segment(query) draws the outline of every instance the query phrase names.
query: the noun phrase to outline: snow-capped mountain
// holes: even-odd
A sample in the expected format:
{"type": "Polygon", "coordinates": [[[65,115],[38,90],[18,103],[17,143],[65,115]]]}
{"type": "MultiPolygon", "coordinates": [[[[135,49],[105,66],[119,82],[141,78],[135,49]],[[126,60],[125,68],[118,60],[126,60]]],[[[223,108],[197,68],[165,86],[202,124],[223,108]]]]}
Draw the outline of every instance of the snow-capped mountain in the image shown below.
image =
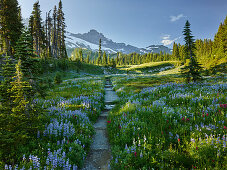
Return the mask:
{"type": "Polygon", "coordinates": [[[108,53],[114,53],[121,52],[127,54],[135,52],[138,53],[142,54],[151,52],[155,53],[159,53],[160,51],[168,53],[171,53],[171,49],[162,45],[152,45],[148,47],[144,48],[139,48],[131,45],[127,45],[124,43],[118,43],[114,42],[110,39],[106,38],[103,34],[93,29],[88,32],[89,33],[80,34],[76,34],[68,32],[66,34],[66,45],[68,49],[77,48],[85,48],[94,51],[98,51],[99,47],[99,39],[103,40],[102,41],[102,50],[106,51],[108,53]]]}

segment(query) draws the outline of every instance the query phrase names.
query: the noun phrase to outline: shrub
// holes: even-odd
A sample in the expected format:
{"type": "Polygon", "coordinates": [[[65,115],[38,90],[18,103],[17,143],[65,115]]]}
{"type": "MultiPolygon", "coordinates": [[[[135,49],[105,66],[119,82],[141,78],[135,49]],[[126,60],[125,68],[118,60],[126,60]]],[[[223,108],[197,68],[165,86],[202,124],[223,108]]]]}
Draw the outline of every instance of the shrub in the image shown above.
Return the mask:
{"type": "Polygon", "coordinates": [[[57,72],[54,78],[54,83],[56,84],[60,84],[62,81],[61,74],[58,72],[57,72]]]}

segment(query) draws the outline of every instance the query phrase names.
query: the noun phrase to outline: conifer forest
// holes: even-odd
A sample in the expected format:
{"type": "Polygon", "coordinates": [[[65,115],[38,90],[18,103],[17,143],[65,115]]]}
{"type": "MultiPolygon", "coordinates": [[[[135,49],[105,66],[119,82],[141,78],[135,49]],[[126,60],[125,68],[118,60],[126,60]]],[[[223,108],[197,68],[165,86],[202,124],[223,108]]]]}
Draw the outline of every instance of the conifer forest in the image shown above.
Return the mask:
{"type": "MultiPolygon", "coordinates": [[[[40,0],[32,2],[30,17],[25,20],[24,16],[23,0],[0,0],[0,170],[99,170],[139,170],[162,169],[213,169],[222,170],[227,169],[227,28],[227,15],[220,17],[224,18],[219,25],[213,25],[215,34],[211,37],[200,39],[207,34],[201,30],[197,30],[196,22],[193,18],[180,15],[176,17],[172,16],[170,24],[180,19],[184,20],[178,32],[181,38],[172,41],[168,45],[169,51],[163,50],[163,46],[154,45],[147,48],[139,48],[121,43],[116,43],[94,30],[84,34],[77,34],[69,33],[68,29],[73,22],[77,22],[81,27],[85,22],[82,16],[79,20],[69,19],[69,6],[67,1],[59,0],[47,12],[40,0]],[[127,52],[122,48],[131,49],[127,52]],[[199,36],[198,31],[204,36],[199,36]]],[[[89,5],[83,15],[96,15],[88,12],[93,5],[89,5]]],[[[169,42],[167,35],[162,42],[169,42]]],[[[142,30],[141,26],[134,24],[135,27],[142,30]]],[[[101,23],[101,19],[93,22],[101,23]]],[[[80,28],[74,27],[75,32],[80,28]]],[[[77,4],[80,8],[80,0],[77,4]]]]}

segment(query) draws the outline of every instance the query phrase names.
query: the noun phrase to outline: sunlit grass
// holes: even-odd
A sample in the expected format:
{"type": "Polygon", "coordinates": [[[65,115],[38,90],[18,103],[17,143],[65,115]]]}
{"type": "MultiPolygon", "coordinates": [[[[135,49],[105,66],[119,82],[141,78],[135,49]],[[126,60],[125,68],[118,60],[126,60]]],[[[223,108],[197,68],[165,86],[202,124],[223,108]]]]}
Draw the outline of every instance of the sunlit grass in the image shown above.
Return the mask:
{"type": "Polygon", "coordinates": [[[161,66],[165,64],[177,65],[181,62],[177,61],[163,61],[159,62],[153,62],[137,65],[129,65],[122,67],[118,68],[124,70],[129,70],[129,71],[131,70],[142,69],[154,67],[159,66],[161,66]]]}
{"type": "Polygon", "coordinates": [[[185,67],[183,66],[178,66],[178,67],[168,70],[157,73],[157,75],[179,75],[180,73],[181,68],[185,67]]]}

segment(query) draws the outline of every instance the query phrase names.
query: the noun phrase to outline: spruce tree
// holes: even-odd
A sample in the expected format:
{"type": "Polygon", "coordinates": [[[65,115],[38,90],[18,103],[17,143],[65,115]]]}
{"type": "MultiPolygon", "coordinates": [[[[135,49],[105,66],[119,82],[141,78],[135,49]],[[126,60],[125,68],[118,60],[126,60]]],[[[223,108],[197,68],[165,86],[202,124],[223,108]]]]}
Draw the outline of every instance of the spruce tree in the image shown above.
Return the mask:
{"type": "Polygon", "coordinates": [[[51,11],[50,10],[47,14],[46,21],[46,39],[47,43],[46,48],[47,57],[50,58],[52,58],[52,54],[51,41],[51,33],[53,28],[52,19],[50,15],[51,11]]]}
{"type": "Polygon", "coordinates": [[[3,78],[3,80],[0,85],[0,99],[2,107],[2,109],[7,111],[8,109],[9,111],[12,106],[12,97],[11,99],[12,94],[7,90],[11,88],[11,83],[13,80],[12,76],[15,72],[15,66],[12,60],[9,56],[4,56],[3,61],[1,67],[2,68],[1,75],[3,78]]]}
{"type": "Polygon", "coordinates": [[[172,59],[175,60],[180,60],[179,48],[177,44],[174,42],[173,47],[172,59]]]}
{"type": "MultiPolygon", "coordinates": [[[[1,91],[1,99],[0,130],[1,128],[0,135],[1,135],[0,142],[0,147],[2,152],[1,155],[5,160],[8,164],[8,161],[14,159],[17,153],[18,148],[22,145],[25,145],[28,140],[32,138],[37,132],[37,126],[39,122],[39,118],[42,110],[36,106],[33,102],[34,96],[34,92],[31,86],[28,82],[24,81],[23,74],[21,68],[21,62],[22,61],[18,60],[18,64],[16,66],[16,71],[13,77],[10,77],[9,74],[13,75],[12,72],[12,66],[9,65],[4,67],[2,75],[5,77],[5,83],[7,80],[7,85],[5,91],[1,91]]],[[[11,62],[8,59],[6,63],[11,62]]]]}
{"type": "Polygon", "coordinates": [[[21,59],[21,68],[23,73],[25,77],[30,78],[34,77],[33,76],[32,73],[34,73],[34,60],[32,58],[36,56],[33,53],[32,40],[33,40],[31,35],[29,31],[26,29],[24,29],[17,43],[16,42],[15,52],[15,56],[17,60],[21,59]]]}
{"type": "Polygon", "coordinates": [[[194,82],[201,79],[201,77],[200,72],[201,68],[200,64],[196,61],[195,54],[195,45],[193,37],[191,33],[190,26],[189,20],[188,22],[187,20],[183,31],[183,32],[185,43],[185,48],[186,56],[188,60],[185,65],[181,70],[182,74],[186,79],[187,82],[190,82],[191,78],[193,82],[194,82]]]}
{"type": "Polygon", "coordinates": [[[107,58],[105,50],[103,54],[102,64],[105,66],[107,65],[107,58]]]}
{"type": "Polygon", "coordinates": [[[67,58],[66,48],[65,43],[65,31],[66,33],[65,28],[66,28],[64,14],[63,10],[62,1],[60,0],[59,3],[59,5],[57,13],[57,44],[59,51],[58,49],[58,54],[60,58],[67,58]]]}
{"type": "Polygon", "coordinates": [[[44,30],[42,24],[41,12],[39,2],[37,1],[33,6],[32,16],[30,18],[30,24],[31,22],[30,28],[31,26],[30,30],[32,34],[33,38],[33,47],[34,45],[35,52],[37,56],[41,57],[42,53],[44,49],[44,47],[43,45],[45,41],[45,37],[44,30]]]}
{"type": "Polygon", "coordinates": [[[23,28],[22,20],[20,12],[20,8],[19,8],[17,0],[1,0],[0,3],[0,34],[3,41],[3,52],[9,54],[7,55],[12,55],[14,52],[14,48],[18,39],[19,39],[21,33],[21,29],[23,28]]]}
{"type": "Polygon", "coordinates": [[[57,58],[58,49],[57,42],[57,8],[58,7],[54,6],[53,15],[52,17],[53,21],[53,25],[51,38],[52,54],[56,60],[57,58]]]}
{"type": "Polygon", "coordinates": [[[107,64],[110,65],[111,64],[110,55],[108,55],[107,64]]]}
{"type": "Polygon", "coordinates": [[[90,62],[90,56],[91,55],[87,54],[86,63],[89,64],[90,62]]]}
{"type": "Polygon", "coordinates": [[[226,57],[227,59],[227,15],[223,23],[221,23],[218,29],[218,31],[215,36],[214,39],[214,46],[213,44],[215,58],[216,60],[226,57]]]}
{"type": "Polygon", "coordinates": [[[99,49],[98,54],[97,63],[98,65],[102,63],[101,56],[102,56],[101,43],[101,39],[99,39],[99,49]]]}

